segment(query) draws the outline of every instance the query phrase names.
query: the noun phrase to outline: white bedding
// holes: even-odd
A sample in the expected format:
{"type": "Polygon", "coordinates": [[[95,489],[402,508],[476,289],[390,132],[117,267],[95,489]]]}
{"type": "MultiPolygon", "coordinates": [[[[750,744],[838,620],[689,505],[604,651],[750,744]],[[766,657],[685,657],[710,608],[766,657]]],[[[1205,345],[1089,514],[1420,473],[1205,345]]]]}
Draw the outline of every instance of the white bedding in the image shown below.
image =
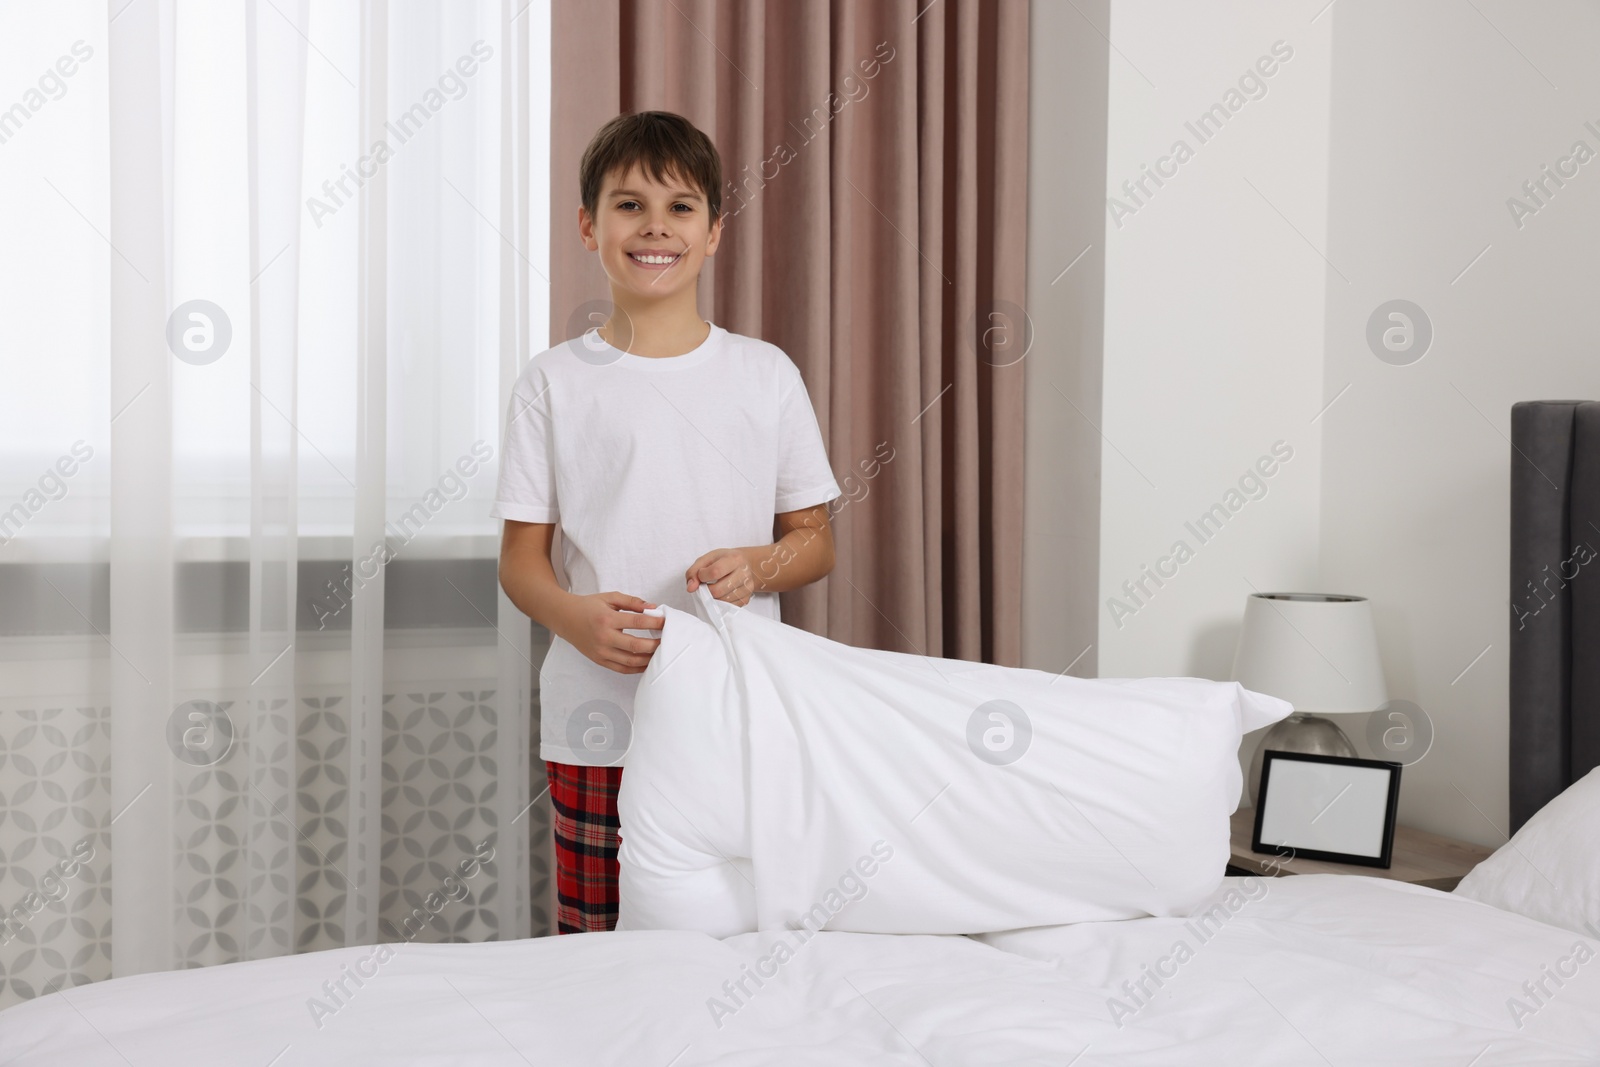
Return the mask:
{"type": "Polygon", "coordinates": [[[1230,878],[1198,912],[1223,902],[1210,921],[1158,917],[966,936],[816,933],[737,1004],[725,988],[800,935],[772,931],[717,940],[700,933],[648,931],[563,936],[506,943],[401,946],[317,1026],[308,1002],[333,980],[374,950],[351,949],[109,981],[42,998],[0,1013],[0,1064],[33,1067],[211,1064],[287,1067],[318,1064],[493,1065],[613,1064],[646,1067],[777,1064],[1037,1065],[1411,1065],[1594,1064],[1600,1061],[1600,960],[1571,963],[1579,935],[1448,894],[1359,876],[1299,876],[1274,880],[1230,878]],[[1146,965],[1169,973],[1147,1001],[1121,987],[1144,976],[1146,965]],[[1542,980],[1551,995],[1536,1004],[1522,985],[1542,980]],[[1544,975],[1576,969],[1559,987],[1544,975]],[[733,1013],[713,1017],[713,997],[733,1013]]]}
{"type": "Polygon", "coordinates": [[[716,937],[796,926],[868,933],[967,934],[1049,924],[1185,914],[1219,884],[1229,855],[1229,820],[1243,787],[1237,757],[1241,736],[1289,715],[1290,703],[1231,683],[1195,678],[1094,679],[848,646],[713,599],[701,585],[693,614],[666,607],[661,641],[637,689],[631,747],[617,802],[620,821],[618,930],[697,930],[716,937]]]}

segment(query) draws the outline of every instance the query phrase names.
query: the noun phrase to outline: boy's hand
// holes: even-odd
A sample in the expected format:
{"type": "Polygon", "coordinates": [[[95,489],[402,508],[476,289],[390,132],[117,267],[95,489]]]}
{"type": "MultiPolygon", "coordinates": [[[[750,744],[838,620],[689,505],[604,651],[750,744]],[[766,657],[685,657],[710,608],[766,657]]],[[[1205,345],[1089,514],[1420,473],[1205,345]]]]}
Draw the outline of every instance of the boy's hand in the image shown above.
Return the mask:
{"type": "Polygon", "coordinates": [[[643,673],[660,642],[660,638],[643,638],[624,633],[625,629],[662,630],[665,620],[660,617],[638,614],[642,610],[659,606],[630,595],[612,591],[574,597],[569,606],[567,633],[562,634],[575,648],[592,661],[617,673],[634,674],[643,673]]]}
{"type": "Polygon", "coordinates": [[[757,589],[755,575],[748,558],[740,549],[723,548],[710,551],[698,558],[686,572],[687,590],[693,593],[701,583],[709,587],[714,598],[744,607],[757,589]]]}

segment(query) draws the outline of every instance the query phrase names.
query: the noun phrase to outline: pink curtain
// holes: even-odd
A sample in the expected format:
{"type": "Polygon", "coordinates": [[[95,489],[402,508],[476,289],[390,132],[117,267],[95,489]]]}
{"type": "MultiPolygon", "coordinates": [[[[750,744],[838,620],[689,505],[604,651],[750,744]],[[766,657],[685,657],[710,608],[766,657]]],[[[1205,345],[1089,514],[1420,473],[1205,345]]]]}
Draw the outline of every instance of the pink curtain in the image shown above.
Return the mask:
{"type": "Polygon", "coordinates": [[[1016,665],[1020,659],[1023,474],[1023,363],[1030,330],[1022,307],[1025,293],[1029,6],[1027,0],[763,0],[559,0],[553,14],[551,345],[582,332],[582,304],[610,297],[605,273],[577,239],[578,161],[594,130],[620,112],[659,109],[682,113],[712,137],[724,161],[724,241],[701,277],[701,314],[731,331],[765,339],[783,348],[803,372],[844,497],[833,503],[837,566],[827,580],[782,596],[784,620],[856,645],[1016,665]]]}

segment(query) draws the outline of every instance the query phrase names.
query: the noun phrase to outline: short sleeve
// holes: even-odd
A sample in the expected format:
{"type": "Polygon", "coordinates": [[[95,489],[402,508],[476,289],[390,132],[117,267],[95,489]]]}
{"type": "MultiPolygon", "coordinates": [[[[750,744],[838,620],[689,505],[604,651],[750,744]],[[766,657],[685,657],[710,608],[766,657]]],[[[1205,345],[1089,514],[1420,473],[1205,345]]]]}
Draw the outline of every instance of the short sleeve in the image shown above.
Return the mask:
{"type": "Polygon", "coordinates": [[[549,395],[549,385],[543,374],[533,373],[519,377],[513,388],[503,442],[495,500],[489,512],[490,517],[537,523],[556,523],[559,515],[556,487],[554,438],[549,395]]]}
{"type": "Polygon", "coordinates": [[[842,495],[833,475],[817,421],[806,387],[798,369],[785,354],[784,360],[786,381],[780,405],[775,513],[790,512],[819,505],[842,495]]]}

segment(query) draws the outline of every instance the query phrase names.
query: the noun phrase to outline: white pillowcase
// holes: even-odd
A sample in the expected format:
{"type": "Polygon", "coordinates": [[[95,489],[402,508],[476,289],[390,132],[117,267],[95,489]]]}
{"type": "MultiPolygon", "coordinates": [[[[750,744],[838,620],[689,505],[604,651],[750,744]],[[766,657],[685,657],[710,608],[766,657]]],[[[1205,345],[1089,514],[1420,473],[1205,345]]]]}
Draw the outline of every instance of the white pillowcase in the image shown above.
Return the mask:
{"type": "Polygon", "coordinates": [[[661,639],[634,697],[632,734],[619,792],[619,929],[691,929],[720,938],[756,929],[747,800],[749,765],[743,703],[724,647],[713,628],[698,617],[664,606],[641,612],[666,618],[662,631],[639,631],[661,639]]]}
{"type": "Polygon", "coordinates": [[[1572,931],[1600,937],[1600,767],[1573,784],[1535,813],[1506,843],[1466,875],[1454,890],[1456,894],[1572,931]]]}
{"type": "Polygon", "coordinates": [[[889,933],[969,933],[1149,915],[1185,915],[1220,884],[1229,854],[1229,819],[1242,790],[1237,755],[1241,735],[1287,716],[1290,704],[1228,683],[1191,678],[1091,679],[848,646],[704,596],[697,597],[695,616],[667,607],[660,643],[637,689],[630,749],[618,799],[621,826],[619,929],[693,929],[715,936],[785,927],[889,933]]]}

